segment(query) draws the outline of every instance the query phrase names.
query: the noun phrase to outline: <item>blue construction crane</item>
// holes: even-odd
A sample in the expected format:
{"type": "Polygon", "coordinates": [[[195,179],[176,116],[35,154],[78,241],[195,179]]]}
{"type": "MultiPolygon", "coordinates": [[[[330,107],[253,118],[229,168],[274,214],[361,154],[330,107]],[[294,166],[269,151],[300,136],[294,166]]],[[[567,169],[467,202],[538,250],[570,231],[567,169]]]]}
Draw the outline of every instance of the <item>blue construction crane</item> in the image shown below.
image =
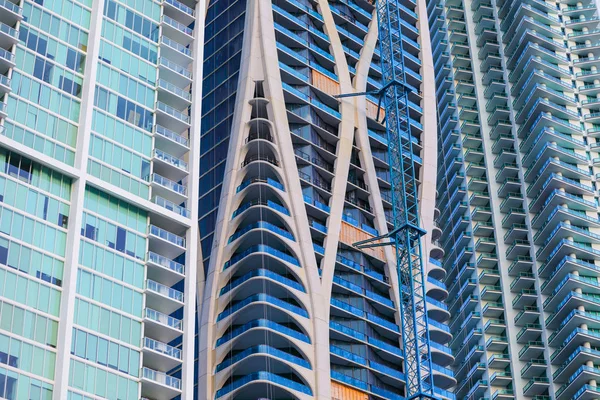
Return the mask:
{"type": "Polygon", "coordinates": [[[404,66],[401,26],[400,4],[398,0],[376,0],[379,30],[378,32],[383,80],[383,87],[378,91],[374,92],[343,94],[337,97],[346,97],[370,94],[379,95],[379,105],[384,101],[385,113],[385,122],[389,145],[388,149],[391,179],[394,228],[387,234],[352,244],[358,248],[364,248],[391,245],[395,246],[398,278],[400,287],[400,312],[406,382],[407,399],[436,399],[432,367],[426,301],[425,278],[421,250],[421,238],[426,232],[419,226],[418,191],[408,105],[408,93],[416,89],[407,84],[404,66]]]}

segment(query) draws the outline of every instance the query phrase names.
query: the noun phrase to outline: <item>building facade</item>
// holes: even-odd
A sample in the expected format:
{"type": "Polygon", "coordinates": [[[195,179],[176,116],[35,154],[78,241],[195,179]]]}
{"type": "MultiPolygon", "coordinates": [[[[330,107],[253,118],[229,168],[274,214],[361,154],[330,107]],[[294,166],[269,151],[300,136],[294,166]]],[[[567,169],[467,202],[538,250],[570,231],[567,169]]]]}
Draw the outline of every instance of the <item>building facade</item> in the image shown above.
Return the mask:
{"type": "Polygon", "coordinates": [[[600,80],[600,35],[598,11],[594,1],[494,0],[450,0],[428,3],[428,14],[435,64],[439,124],[437,185],[438,189],[437,207],[441,210],[443,264],[447,277],[453,357],[464,361],[455,371],[457,398],[524,399],[590,399],[600,397],[597,384],[600,373],[600,302],[599,298],[600,221],[598,211],[598,135],[600,80]]]}
{"type": "Polygon", "coordinates": [[[0,0],[0,397],[8,399],[150,399],[192,398],[194,387],[194,341],[196,300],[197,214],[198,180],[189,178],[199,175],[200,118],[202,45],[204,8],[191,1],[113,0],[0,0]]]}
{"type": "MultiPolygon", "coordinates": [[[[208,3],[206,13],[201,138],[199,220],[202,266],[198,268],[200,296],[198,342],[198,399],[260,399],[401,399],[405,395],[402,351],[398,313],[398,285],[394,249],[383,247],[359,251],[351,244],[389,231],[392,214],[386,132],[382,120],[384,112],[373,95],[337,99],[337,94],[378,90],[382,86],[374,1],[359,0],[215,0],[208,3]]],[[[451,315],[443,302],[447,297],[441,247],[435,244],[442,233],[434,223],[440,212],[435,207],[436,144],[435,83],[425,0],[401,1],[401,25],[407,81],[412,88],[409,98],[411,135],[415,145],[417,169],[419,173],[422,225],[428,232],[422,243],[427,276],[427,301],[436,387],[441,398],[455,398],[447,389],[457,384],[452,369],[454,358],[448,344],[453,339],[446,323],[451,315]]]]}

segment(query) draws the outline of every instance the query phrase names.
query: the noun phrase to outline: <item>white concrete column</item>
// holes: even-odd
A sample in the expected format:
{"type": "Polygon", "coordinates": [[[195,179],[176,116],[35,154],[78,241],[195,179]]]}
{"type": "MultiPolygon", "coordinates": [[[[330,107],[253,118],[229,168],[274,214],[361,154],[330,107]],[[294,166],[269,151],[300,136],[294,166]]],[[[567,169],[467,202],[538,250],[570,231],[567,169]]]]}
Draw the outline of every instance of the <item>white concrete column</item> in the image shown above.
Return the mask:
{"type": "MultiPolygon", "coordinates": [[[[93,114],[94,98],[102,24],[98,21],[91,23],[88,38],[88,45],[85,66],[85,77],[82,88],[80,114],[74,167],[77,171],[78,177],[74,179],[72,186],[71,201],[67,238],[61,302],[55,373],[54,399],[63,400],[67,398],[69,375],[69,367],[75,300],[81,229],[83,217],[84,200],[87,177],[87,169],[88,153],[93,114]]],[[[92,4],[92,15],[101,16],[104,8],[104,0],[95,0],[92,4]]]]}

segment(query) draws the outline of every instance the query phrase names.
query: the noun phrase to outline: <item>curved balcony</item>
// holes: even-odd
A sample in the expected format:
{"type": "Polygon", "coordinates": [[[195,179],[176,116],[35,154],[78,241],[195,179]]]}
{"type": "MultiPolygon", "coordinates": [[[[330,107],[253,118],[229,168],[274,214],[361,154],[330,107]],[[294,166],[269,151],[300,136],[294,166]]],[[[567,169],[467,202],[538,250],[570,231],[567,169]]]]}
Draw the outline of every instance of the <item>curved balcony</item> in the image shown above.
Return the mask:
{"type": "MultiPolygon", "coordinates": [[[[558,173],[561,173],[563,178],[571,180],[578,179],[589,180],[590,176],[588,172],[556,159],[549,159],[538,169],[529,169],[525,176],[525,181],[532,181],[528,188],[528,193],[537,193],[545,185],[547,180],[558,173]]],[[[579,184],[581,187],[585,185],[579,184]]]]}
{"type": "MultiPolygon", "coordinates": [[[[280,183],[274,179],[270,178],[255,177],[244,181],[236,188],[236,194],[244,190],[251,190],[247,189],[253,185],[267,185],[267,187],[271,187],[277,189],[281,191],[285,191],[284,186],[280,183]]],[[[251,193],[257,195],[253,196],[249,195],[249,197],[257,197],[255,198],[261,197],[256,193],[251,193]]]]}
{"type": "Polygon", "coordinates": [[[442,282],[429,276],[427,278],[427,296],[432,298],[438,301],[445,301],[448,297],[448,291],[446,285],[442,282]]]}
{"type": "Polygon", "coordinates": [[[446,366],[454,363],[455,359],[452,349],[449,347],[438,343],[434,341],[430,341],[430,347],[432,360],[434,364],[442,366],[446,366]]]}
{"type": "Polygon", "coordinates": [[[240,277],[234,279],[220,290],[220,295],[227,293],[245,283],[252,280],[260,280],[261,277],[283,285],[287,288],[291,288],[302,292],[306,292],[302,284],[296,281],[273,271],[262,268],[252,270],[240,277]]]}
{"type": "MultiPolygon", "coordinates": [[[[256,221],[258,222],[251,223],[238,230],[232,235],[228,238],[228,243],[232,243],[243,236],[248,232],[256,230],[267,231],[280,237],[286,238],[291,241],[295,241],[294,236],[289,232],[283,228],[269,222],[265,221],[256,221]]],[[[252,242],[256,242],[258,240],[249,240],[252,242]]],[[[258,242],[262,242],[261,238],[258,242]]]]}
{"type": "MultiPolygon", "coordinates": [[[[311,369],[310,363],[303,358],[290,353],[289,349],[283,350],[267,345],[258,345],[244,349],[244,350],[226,358],[216,367],[216,372],[222,371],[243,361],[245,362],[260,363],[268,363],[269,358],[273,358],[282,360],[295,366],[299,366],[304,368],[311,369]]],[[[236,368],[238,372],[240,368],[236,368]]]]}
{"type": "MultiPolygon", "coordinates": [[[[247,248],[241,252],[234,254],[224,265],[223,269],[225,270],[233,266],[242,260],[249,259],[256,257],[260,257],[263,265],[269,262],[263,259],[265,255],[273,259],[278,262],[284,262],[295,267],[300,267],[300,263],[298,259],[292,255],[286,252],[267,245],[259,244],[247,248]]],[[[249,264],[248,262],[243,264],[249,264]]]]}
{"type": "Polygon", "coordinates": [[[530,211],[537,213],[543,209],[553,210],[557,206],[566,204],[568,208],[579,212],[594,211],[598,208],[598,203],[594,200],[592,201],[584,199],[583,196],[578,196],[568,193],[563,189],[554,189],[545,196],[536,196],[530,203],[530,211]]]}
{"type": "MultiPolygon", "coordinates": [[[[548,307],[551,308],[557,305],[560,299],[564,299],[564,297],[567,293],[577,289],[585,290],[586,293],[593,295],[600,295],[600,288],[598,279],[593,277],[581,276],[570,273],[554,286],[549,296],[544,302],[544,307],[548,307]]],[[[542,291],[548,293],[552,287],[546,286],[547,280],[542,286],[542,291]]]]}
{"type": "MultiPolygon", "coordinates": [[[[561,161],[574,164],[589,164],[589,159],[586,155],[579,154],[569,148],[563,147],[557,144],[547,142],[539,146],[532,147],[525,155],[523,159],[523,165],[528,168],[534,169],[542,165],[542,160],[550,158],[560,158],[561,161]],[[537,150],[537,154],[533,152],[537,150]]],[[[566,143],[568,147],[572,147],[570,143],[566,143]]]]}
{"type": "Polygon", "coordinates": [[[348,258],[338,254],[336,257],[336,268],[342,268],[348,270],[352,272],[356,271],[362,274],[373,284],[381,290],[389,290],[390,285],[387,276],[384,275],[383,271],[374,269],[374,266],[368,266],[362,265],[348,258]]]}
{"type": "Polygon", "coordinates": [[[577,259],[600,260],[600,251],[586,245],[578,243],[568,239],[562,239],[547,257],[545,261],[545,268],[550,268],[550,270],[554,269],[562,260],[566,256],[571,256],[577,259]]]}
{"type": "MultiPolygon", "coordinates": [[[[597,348],[600,343],[600,335],[595,331],[582,328],[576,328],[571,331],[568,330],[569,321],[567,319],[564,326],[567,327],[566,332],[558,329],[549,339],[554,343],[560,342],[560,347],[551,355],[550,359],[553,364],[558,365],[567,361],[577,348],[590,344],[593,348],[597,348]],[[569,336],[564,337],[567,333],[569,336]]],[[[578,312],[581,316],[585,315],[585,312],[578,312]]]]}
{"type": "Polygon", "coordinates": [[[312,390],[307,385],[284,377],[271,372],[263,371],[259,371],[240,377],[238,376],[232,377],[232,382],[227,384],[216,392],[215,398],[218,399],[228,395],[232,397],[241,397],[250,396],[259,398],[264,397],[285,398],[293,396],[299,399],[306,399],[312,395],[312,390]]]}
{"type": "Polygon", "coordinates": [[[576,270],[588,277],[600,277],[600,266],[575,258],[566,255],[562,260],[559,261],[554,269],[548,268],[546,264],[541,266],[538,273],[540,277],[547,278],[542,287],[542,289],[555,287],[557,283],[563,280],[565,276],[569,275],[572,271],[576,270]]]}
{"type": "Polygon", "coordinates": [[[427,306],[427,310],[428,316],[432,318],[437,321],[442,322],[446,321],[450,319],[450,313],[448,309],[447,305],[428,296],[426,296],[427,306]]]}
{"type": "MultiPolygon", "coordinates": [[[[311,342],[310,338],[304,333],[273,321],[266,319],[256,319],[243,324],[234,326],[216,341],[216,346],[218,347],[233,340],[239,339],[243,339],[245,343],[250,343],[255,341],[251,336],[257,336],[259,342],[264,340],[265,332],[271,332],[273,336],[283,338],[282,340],[288,340],[292,338],[305,343],[310,344],[311,342]]],[[[269,342],[273,345],[278,345],[273,339],[269,342]]]]}
{"type": "Polygon", "coordinates": [[[430,339],[438,343],[449,343],[452,339],[452,335],[450,331],[450,328],[446,325],[436,321],[428,318],[428,324],[430,332],[430,339]]]}
{"type": "Polygon", "coordinates": [[[272,307],[273,311],[282,310],[285,314],[296,315],[301,317],[308,318],[308,312],[303,308],[295,305],[288,301],[263,293],[257,293],[242,300],[230,305],[217,316],[217,322],[236,314],[241,310],[244,309],[244,314],[242,319],[246,320],[251,319],[257,319],[263,312],[262,308],[259,310],[255,310],[256,306],[267,306],[272,307]]]}
{"type": "Polygon", "coordinates": [[[580,307],[585,307],[586,312],[587,311],[595,312],[600,311],[600,296],[595,296],[582,293],[578,293],[573,291],[573,292],[568,293],[556,307],[555,312],[546,319],[546,325],[551,329],[555,329],[564,318],[568,316],[569,312],[580,307]]]}
{"type": "Polygon", "coordinates": [[[588,245],[600,243],[600,235],[593,233],[588,230],[570,224],[571,219],[566,222],[558,222],[558,223],[551,232],[548,232],[553,225],[549,224],[544,225],[538,232],[546,237],[545,241],[540,246],[535,255],[541,259],[544,259],[550,250],[554,249],[558,242],[564,239],[571,238],[584,245],[588,245]]]}
{"type": "MultiPolygon", "coordinates": [[[[600,351],[596,349],[580,346],[575,349],[563,363],[553,374],[553,379],[557,382],[569,382],[570,379],[576,380],[581,372],[582,372],[581,367],[587,363],[592,361],[596,366],[600,361],[600,351]]],[[[587,373],[591,372],[593,374],[596,372],[590,371],[586,371],[586,375],[591,376],[587,373]]]]}
{"type": "MultiPolygon", "coordinates": [[[[258,210],[260,206],[264,206],[268,209],[272,210],[287,216],[290,216],[290,212],[282,205],[271,200],[264,201],[262,200],[249,200],[251,201],[244,202],[234,211],[232,215],[232,219],[233,219],[242,214],[247,210],[254,207],[258,210]]],[[[265,210],[260,211],[261,215],[265,210]]]]}
{"type": "Polygon", "coordinates": [[[455,386],[457,382],[451,369],[443,367],[439,365],[432,363],[432,371],[436,385],[438,385],[442,388],[449,388],[455,386]]]}
{"type": "Polygon", "coordinates": [[[436,259],[432,258],[429,258],[428,261],[427,268],[429,275],[430,276],[435,279],[440,280],[441,280],[445,279],[446,273],[446,272],[443,268],[441,262],[436,259]]]}

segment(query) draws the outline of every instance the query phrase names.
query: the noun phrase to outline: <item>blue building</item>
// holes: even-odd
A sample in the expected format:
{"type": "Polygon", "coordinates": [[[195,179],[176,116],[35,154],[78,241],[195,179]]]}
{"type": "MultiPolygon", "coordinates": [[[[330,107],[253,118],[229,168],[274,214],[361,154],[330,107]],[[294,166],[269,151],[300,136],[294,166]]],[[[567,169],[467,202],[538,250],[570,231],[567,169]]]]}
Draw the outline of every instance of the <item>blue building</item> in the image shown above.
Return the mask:
{"type": "MultiPolygon", "coordinates": [[[[209,2],[206,16],[201,139],[199,221],[202,259],[198,348],[198,398],[339,399],[401,399],[405,395],[402,346],[398,314],[398,285],[393,248],[357,250],[352,243],[387,232],[393,225],[384,111],[373,96],[336,99],[337,94],[381,89],[381,68],[373,0],[278,0],[268,1],[218,0],[209,2]]],[[[411,132],[415,147],[424,225],[430,233],[424,238],[429,311],[435,380],[441,398],[455,398],[447,389],[455,385],[450,328],[444,323],[450,319],[441,248],[435,244],[442,232],[433,222],[440,212],[435,208],[436,128],[434,71],[427,24],[425,2],[406,0],[401,5],[404,57],[408,82],[413,89],[409,97],[411,132]]]]}

